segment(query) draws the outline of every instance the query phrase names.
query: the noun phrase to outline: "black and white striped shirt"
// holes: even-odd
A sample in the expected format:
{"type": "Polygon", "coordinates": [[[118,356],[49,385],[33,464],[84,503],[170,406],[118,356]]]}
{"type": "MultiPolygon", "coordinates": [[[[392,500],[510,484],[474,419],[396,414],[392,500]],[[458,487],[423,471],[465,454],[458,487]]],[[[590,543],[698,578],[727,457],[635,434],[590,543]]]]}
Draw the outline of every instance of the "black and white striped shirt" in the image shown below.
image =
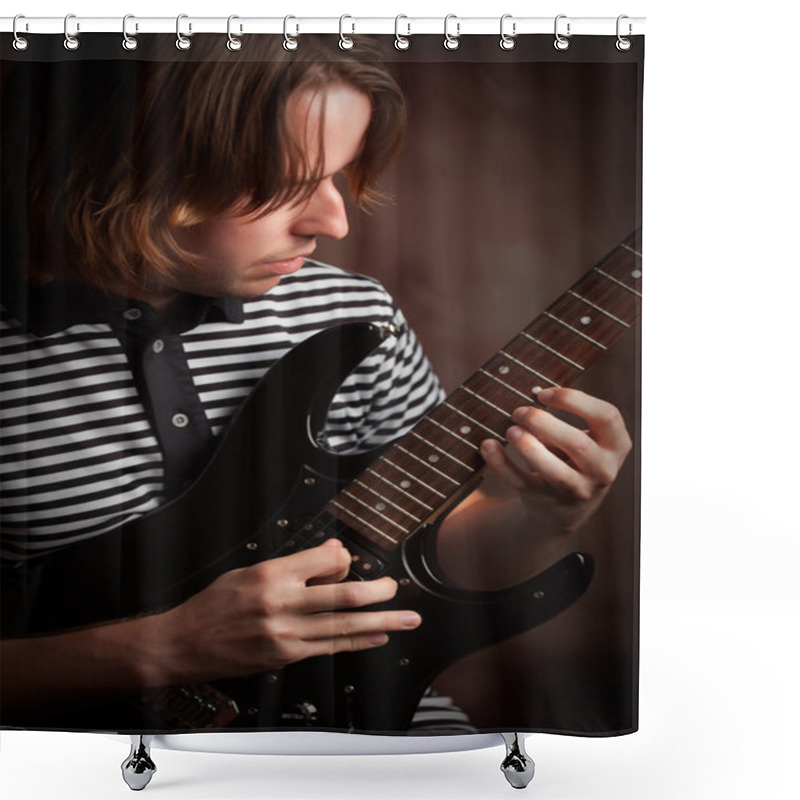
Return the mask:
{"type": "Polygon", "coordinates": [[[386,291],[375,280],[309,260],[300,272],[286,277],[266,295],[254,301],[193,298],[178,317],[164,318],[148,305],[121,298],[104,296],[81,287],[59,285],[34,292],[29,306],[4,310],[0,322],[0,362],[2,366],[0,444],[0,491],[3,559],[16,561],[106,532],[156,508],[198,474],[218,436],[260,377],[287,351],[317,331],[343,322],[366,321],[397,326],[398,334],[390,337],[351,374],[334,398],[324,432],[328,446],[339,451],[366,449],[386,443],[406,430],[441,399],[441,389],[415,337],[386,291]]]}

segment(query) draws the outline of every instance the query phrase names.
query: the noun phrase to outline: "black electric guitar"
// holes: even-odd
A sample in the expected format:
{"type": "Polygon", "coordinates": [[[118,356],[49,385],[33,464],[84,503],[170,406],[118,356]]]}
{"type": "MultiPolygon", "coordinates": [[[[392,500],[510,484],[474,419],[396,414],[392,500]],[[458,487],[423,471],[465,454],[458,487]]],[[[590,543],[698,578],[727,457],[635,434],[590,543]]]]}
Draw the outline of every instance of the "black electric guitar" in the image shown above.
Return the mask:
{"type": "Polygon", "coordinates": [[[393,634],[387,645],[372,650],[313,659],[248,678],[152,691],[120,707],[87,708],[67,717],[56,717],[47,727],[163,732],[177,730],[306,728],[389,733],[407,730],[420,697],[431,680],[449,664],[477,650],[526,631],[556,616],[580,597],[591,581],[593,566],[588,553],[572,553],[533,578],[508,590],[479,592],[454,589],[440,580],[429,547],[438,519],[477,484],[482,463],[477,444],[487,436],[503,440],[513,408],[533,402],[541,388],[569,385],[639,319],[641,294],[641,253],[636,232],[584,276],[408,433],[378,454],[336,456],[315,443],[331,398],[348,374],[392,332],[361,322],[327,329],[294,348],[264,376],[233,420],[211,462],[193,486],[168,505],[113,532],[18,565],[3,574],[4,636],[41,634],[152,613],[177,605],[226,571],[314,546],[333,536],[343,541],[353,556],[351,577],[367,579],[390,575],[399,582],[398,594],[386,607],[418,609],[424,623],[414,631],[393,634]]]}

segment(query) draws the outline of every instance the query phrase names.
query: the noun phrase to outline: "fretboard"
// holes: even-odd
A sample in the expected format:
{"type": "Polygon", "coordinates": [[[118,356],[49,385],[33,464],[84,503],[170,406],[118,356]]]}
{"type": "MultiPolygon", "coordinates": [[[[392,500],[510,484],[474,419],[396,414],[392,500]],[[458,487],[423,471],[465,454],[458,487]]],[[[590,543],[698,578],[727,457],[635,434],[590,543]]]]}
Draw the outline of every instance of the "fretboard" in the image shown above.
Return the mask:
{"type": "Polygon", "coordinates": [[[391,447],[329,503],[325,511],[383,548],[396,547],[448,506],[484,465],[479,449],[480,442],[488,437],[506,443],[505,432],[511,423],[511,413],[519,406],[534,403],[537,394],[545,388],[569,386],[639,319],[641,300],[641,254],[636,231],[554,302],[437,407],[391,447]]]}

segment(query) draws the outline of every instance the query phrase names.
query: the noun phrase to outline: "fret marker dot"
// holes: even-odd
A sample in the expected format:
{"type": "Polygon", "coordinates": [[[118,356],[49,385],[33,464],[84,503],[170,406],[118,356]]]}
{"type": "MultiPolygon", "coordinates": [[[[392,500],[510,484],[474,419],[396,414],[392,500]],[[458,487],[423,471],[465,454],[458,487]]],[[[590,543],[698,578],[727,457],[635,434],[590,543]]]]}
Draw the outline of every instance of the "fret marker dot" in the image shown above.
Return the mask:
{"type": "Polygon", "coordinates": [[[462,426],[461,426],[459,430],[461,434],[465,434],[463,435],[469,434],[472,430],[471,426],[466,425],[462,426]]]}
{"type": "Polygon", "coordinates": [[[591,321],[591,317],[589,316],[584,316],[580,318],[580,320],[581,324],[586,325],[588,325],[591,321]]]}
{"type": "Polygon", "coordinates": [[[406,489],[407,489],[411,486],[411,482],[407,480],[403,480],[400,484],[401,488],[406,489]]]}
{"type": "Polygon", "coordinates": [[[375,507],[376,507],[376,510],[380,511],[384,511],[386,508],[386,504],[382,502],[378,502],[375,507]]]}
{"type": "Polygon", "coordinates": [[[428,457],[429,462],[431,463],[435,463],[439,461],[439,456],[435,454],[433,454],[428,457]]]}
{"type": "Polygon", "coordinates": [[[641,278],[642,276],[642,271],[637,269],[632,271],[631,276],[636,279],[641,278]]]}
{"type": "Polygon", "coordinates": [[[532,394],[537,395],[541,392],[543,387],[539,386],[534,386],[532,390],[532,394]]]}
{"type": "Polygon", "coordinates": [[[499,373],[505,375],[510,372],[510,368],[506,365],[500,367],[498,371],[501,372],[499,373]]]}

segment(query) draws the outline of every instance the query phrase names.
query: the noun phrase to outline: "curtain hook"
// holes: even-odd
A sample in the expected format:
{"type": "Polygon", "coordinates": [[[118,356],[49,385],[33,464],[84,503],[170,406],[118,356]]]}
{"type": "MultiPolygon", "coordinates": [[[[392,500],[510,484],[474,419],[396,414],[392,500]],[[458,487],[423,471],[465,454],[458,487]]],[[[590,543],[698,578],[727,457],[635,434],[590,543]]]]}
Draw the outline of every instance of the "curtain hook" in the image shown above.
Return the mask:
{"type": "MultiPolygon", "coordinates": [[[[188,14],[179,14],[176,20],[176,47],[181,50],[188,50],[191,46],[191,40],[186,36],[181,33],[180,26],[182,19],[188,18],[188,14]]],[[[191,36],[192,26],[190,21],[189,26],[189,32],[191,36]]]]}
{"type": "MultiPolygon", "coordinates": [[[[347,19],[353,19],[351,15],[345,14],[340,17],[339,24],[339,37],[340,35],[339,46],[341,50],[348,50],[353,48],[355,43],[353,39],[344,35],[343,30],[344,21],[347,19]]],[[[353,22],[351,32],[355,33],[355,25],[353,22]]]]}
{"type": "MultiPolygon", "coordinates": [[[[19,14],[13,18],[13,25],[12,27],[14,40],[13,45],[14,49],[18,51],[23,51],[27,49],[29,45],[29,43],[27,39],[19,35],[17,27],[18,25],[18,20],[27,18],[23,15],[19,14]]],[[[25,26],[26,33],[28,30],[28,24],[26,21],[25,26]]]]}
{"type": "Polygon", "coordinates": [[[406,36],[401,36],[399,32],[399,21],[402,19],[409,19],[406,15],[402,14],[395,17],[395,40],[394,45],[397,50],[407,50],[410,46],[410,41],[408,37],[411,35],[410,23],[407,23],[407,31],[406,36]]]}
{"type": "MultiPolygon", "coordinates": [[[[123,39],[122,44],[123,48],[129,51],[135,50],[138,46],[138,41],[135,37],[128,34],[127,29],[127,24],[129,19],[135,19],[134,15],[128,14],[123,17],[122,28],[123,39]]],[[[135,29],[138,33],[138,23],[135,23],[135,29]]]]}
{"type": "Polygon", "coordinates": [[[456,21],[456,32],[455,36],[451,35],[448,30],[448,24],[451,19],[457,19],[457,14],[449,14],[445,17],[444,26],[444,33],[445,37],[444,42],[444,47],[449,50],[454,50],[458,48],[460,44],[459,38],[460,34],[460,22],[456,21]]]}
{"type": "MultiPolygon", "coordinates": [[[[232,21],[240,18],[235,15],[228,16],[227,27],[227,31],[228,41],[226,47],[233,52],[240,50],[242,46],[242,40],[239,38],[232,35],[231,26],[232,21]]],[[[240,23],[240,34],[244,28],[240,23]]]]}
{"type": "MultiPolygon", "coordinates": [[[[70,35],[68,30],[69,20],[76,18],[76,14],[66,14],[64,21],[64,48],[71,51],[77,50],[80,44],[78,38],[75,36],[70,35]]],[[[76,34],[80,29],[79,23],[76,23],[76,34]]]]}
{"type": "MultiPolygon", "coordinates": [[[[292,51],[296,50],[298,46],[298,42],[297,38],[290,36],[288,32],[288,24],[290,20],[296,20],[296,16],[288,15],[284,19],[284,24],[283,28],[284,38],[283,47],[288,51],[292,51]]],[[[296,33],[299,33],[299,24],[296,27],[296,33]]]]}
{"type": "Polygon", "coordinates": [[[516,43],[515,39],[516,35],[516,22],[512,22],[512,33],[509,35],[505,33],[504,27],[506,19],[513,19],[513,15],[509,14],[504,14],[500,20],[500,47],[504,50],[510,50],[514,48],[516,43]]]}
{"type": "Polygon", "coordinates": [[[554,46],[557,50],[564,51],[568,49],[570,45],[569,37],[571,34],[571,26],[570,22],[567,22],[566,31],[567,29],[566,37],[559,33],[559,21],[562,19],[567,19],[567,15],[564,14],[560,14],[555,17],[554,30],[555,37],[554,46]]]}
{"type": "MultiPolygon", "coordinates": [[[[629,50],[632,45],[631,40],[622,36],[621,33],[621,20],[630,18],[626,15],[621,15],[617,18],[616,29],[617,40],[616,43],[616,48],[620,51],[624,52],[629,50]]],[[[628,35],[632,35],[632,26],[630,22],[628,24],[628,35]]]]}

